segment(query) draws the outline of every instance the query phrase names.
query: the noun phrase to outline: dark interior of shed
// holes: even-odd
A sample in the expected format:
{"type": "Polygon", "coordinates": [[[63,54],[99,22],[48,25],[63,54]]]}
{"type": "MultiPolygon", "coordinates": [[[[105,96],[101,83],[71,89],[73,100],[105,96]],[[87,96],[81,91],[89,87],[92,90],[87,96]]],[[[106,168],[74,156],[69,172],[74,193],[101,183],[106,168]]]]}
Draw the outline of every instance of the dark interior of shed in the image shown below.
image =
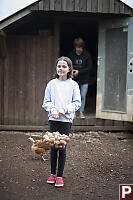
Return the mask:
{"type": "Polygon", "coordinates": [[[60,56],[68,56],[69,53],[72,49],[73,51],[73,41],[76,37],[80,37],[84,39],[86,48],[90,53],[92,58],[93,66],[92,78],[91,83],[89,86],[86,98],[85,113],[85,114],[87,117],[91,117],[95,116],[96,112],[96,89],[97,81],[96,83],[97,77],[97,65],[98,47],[98,26],[97,24],[81,23],[71,23],[73,24],[67,23],[62,23],[60,33],[60,56]]]}

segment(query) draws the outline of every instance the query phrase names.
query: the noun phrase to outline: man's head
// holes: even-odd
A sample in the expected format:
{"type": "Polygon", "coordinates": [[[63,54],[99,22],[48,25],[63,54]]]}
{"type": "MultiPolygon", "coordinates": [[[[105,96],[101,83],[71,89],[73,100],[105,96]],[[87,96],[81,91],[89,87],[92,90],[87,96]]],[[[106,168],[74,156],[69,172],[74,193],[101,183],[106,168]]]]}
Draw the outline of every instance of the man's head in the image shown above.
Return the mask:
{"type": "Polygon", "coordinates": [[[84,49],[85,44],[83,39],[79,37],[80,38],[75,38],[74,40],[74,44],[73,42],[74,47],[76,50],[76,54],[79,55],[83,52],[83,47],[84,49]]]}

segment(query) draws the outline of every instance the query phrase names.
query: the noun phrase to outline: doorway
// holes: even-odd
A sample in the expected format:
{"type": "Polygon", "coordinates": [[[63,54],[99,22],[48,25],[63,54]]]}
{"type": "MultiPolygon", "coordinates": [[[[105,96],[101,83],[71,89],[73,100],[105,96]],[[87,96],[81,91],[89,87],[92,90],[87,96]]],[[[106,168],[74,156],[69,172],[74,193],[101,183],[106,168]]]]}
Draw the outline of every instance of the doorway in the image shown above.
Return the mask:
{"type": "Polygon", "coordinates": [[[92,78],[91,83],[89,86],[86,98],[85,111],[86,118],[87,117],[95,117],[96,113],[96,95],[97,87],[96,89],[97,83],[97,67],[98,47],[98,24],[96,23],[63,23],[61,24],[60,35],[60,56],[68,56],[69,54],[73,49],[73,40],[78,37],[82,37],[85,42],[85,45],[86,49],[90,52],[92,59],[93,65],[92,74],[92,78]]]}

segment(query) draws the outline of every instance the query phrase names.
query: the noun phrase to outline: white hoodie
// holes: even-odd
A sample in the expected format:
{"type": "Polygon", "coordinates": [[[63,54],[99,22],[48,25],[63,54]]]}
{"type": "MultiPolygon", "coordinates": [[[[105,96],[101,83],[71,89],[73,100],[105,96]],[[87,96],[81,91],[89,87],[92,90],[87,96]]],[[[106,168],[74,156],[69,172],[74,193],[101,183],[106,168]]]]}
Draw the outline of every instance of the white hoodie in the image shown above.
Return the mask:
{"type": "Polygon", "coordinates": [[[77,83],[73,80],[70,78],[64,81],[56,78],[56,79],[51,80],[47,85],[45,92],[44,100],[43,103],[42,107],[47,111],[50,113],[48,114],[49,120],[67,122],[72,122],[75,112],[76,111],[80,108],[81,104],[81,99],[79,87],[77,83]],[[58,118],[60,119],[56,119],[52,117],[52,113],[60,110],[63,109],[65,110],[65,116],[62,116],[58,118]]]}

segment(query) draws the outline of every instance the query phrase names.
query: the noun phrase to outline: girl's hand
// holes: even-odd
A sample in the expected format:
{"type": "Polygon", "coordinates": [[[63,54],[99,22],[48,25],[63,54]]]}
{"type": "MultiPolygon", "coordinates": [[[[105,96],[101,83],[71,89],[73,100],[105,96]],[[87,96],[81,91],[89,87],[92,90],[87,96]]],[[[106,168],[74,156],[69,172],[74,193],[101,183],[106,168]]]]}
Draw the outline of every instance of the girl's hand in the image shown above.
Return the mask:
{"type": "Polygon", "coordinates": [[[60,118],[59,117],[59,115],[57,111],[55,110],[57,109],[53,109],[52,113],[52,117],[56,119],[60,118]]]}
{"type": "Polygon", "coordinates": [[[60,109],[58,114],[60,115],[58,116],[65,116],[65,110],[64,109],[60,109]]]}
{"type": "Polygon", "coordinates": [[[52,117],[56,119],[60,118],[59,117],[59,114],[52,114],[52,117]]]}
{"type": "Polygon", "coordinates": [[[63,116],[65,116],[65,114],[58,112],[60,113],[58,113],[60,117],[63,116]]]}

